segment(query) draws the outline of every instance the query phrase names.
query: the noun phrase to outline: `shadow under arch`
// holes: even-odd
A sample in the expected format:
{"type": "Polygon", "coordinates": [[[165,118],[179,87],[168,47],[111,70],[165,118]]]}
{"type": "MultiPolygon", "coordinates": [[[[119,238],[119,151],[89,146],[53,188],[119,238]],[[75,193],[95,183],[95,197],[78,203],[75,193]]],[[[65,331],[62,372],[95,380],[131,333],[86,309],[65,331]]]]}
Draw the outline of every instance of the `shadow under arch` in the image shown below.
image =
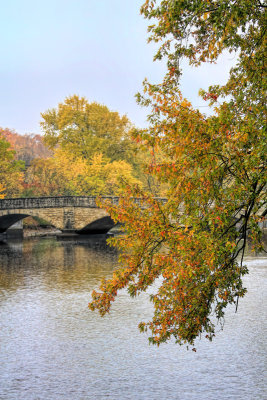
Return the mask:
{"type": "Polygon", "coordinates": [[[3,233],[14,224],[25,218],[31,216],[28,214],[6,214],[8,215],[1,216],[0,219],[0,233],[3,233]]]}
{"type": "MultiPolygon", "coordinates": [[[[38,219],[38,215],[30,214],[19,214],[13,213],[15,214],[8,214],[1,216],[0,217],[0,233],[3,233],[14,224],[25,218],[30,217],[34,218],[37,217],[38,219]]],[[[50,226],[55,226],[49,221],[48,222],[52,225],[50,226]]]]}
{"type": "Polygon", "coordinates": [[[102,234],[106,233],[115,226],[115,223],[110,216],[105,216],[90,223],[81,229],[76,231],[79,234],[102,234]]]}
{"type": "MultiPolygon", "coordinates": [[[[83,227],[82,229],[78,229],[65,227],[64,229],[52,223],[48,218],[44,219],[50,224],[57,229],[61,230],[63,232],[71,233],[71,232],[82,235],[83,234],[105,234],[115,226],[114,222],[110,216],[105,216],[91,222],[83,227]]],[[[16,213],[12,214],[8,214],[0,216],[0,233],[3,233],[14,224],[28,217],[37,218],[42,217],[37,213],[16,213]]],[[[86,219],[85,222],[86,224],[86,219]]]]}

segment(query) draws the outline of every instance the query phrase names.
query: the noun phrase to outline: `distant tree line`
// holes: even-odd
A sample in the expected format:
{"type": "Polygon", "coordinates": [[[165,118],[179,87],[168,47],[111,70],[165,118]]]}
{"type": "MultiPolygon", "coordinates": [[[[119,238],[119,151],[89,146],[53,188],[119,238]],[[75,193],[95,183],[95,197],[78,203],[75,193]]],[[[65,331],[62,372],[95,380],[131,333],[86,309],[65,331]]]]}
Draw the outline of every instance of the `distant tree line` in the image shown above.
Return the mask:
{"type": "Polygon", "coordinates": [[[0,128],[1,163],[2,167],[0,172],[1,196],[11,197],[18,196],[24,197],[41,196],[86,195],[119,195],[122,191],[124,186],[130,184],[149,188],[154,191],[155,195],[162,193],[163,187],[161,187],[145,173],[145,167],[148,157],[147,151],[140,151],[141,147],[132,139],[137,130],[126,116],[120,116],[118,112],[111,111],[105,106],[95,102],[89,103],[86,98],[74,95],[67,98],[55,108],[50,109],[42,113],[41,127],[43,131],[43,136],[33,134],[21,135],[14,131],[7,128],[0,128]]]}

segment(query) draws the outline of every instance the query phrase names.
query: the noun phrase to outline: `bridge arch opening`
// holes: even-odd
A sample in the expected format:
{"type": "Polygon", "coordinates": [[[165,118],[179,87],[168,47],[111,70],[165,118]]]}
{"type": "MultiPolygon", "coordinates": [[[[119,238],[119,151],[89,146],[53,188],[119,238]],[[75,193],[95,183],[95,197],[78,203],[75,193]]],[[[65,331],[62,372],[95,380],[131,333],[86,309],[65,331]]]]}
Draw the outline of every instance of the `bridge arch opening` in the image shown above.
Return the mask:
{"type": "Polygon", "coordinates": [[[35,215],[31,215],[23,219],[23,227],[26,228],[31,228],[35,229],[38,228],[55,228],[55,226],[49,221],[48,220],[35,215]]]}
{"type": "Polygon", "coordinates": [[[0,217],[0,233],[2,233],[6,232],[6,230],[16,223],[25,218],[29,216],[30,215],[24,214],[8,214],[0,217]]]}
{"type": "Polygon", "coordinates": [[[110,230],[115,226],[115,223],[110,216],[105,216],[103,217],[98,219],[88,224],[81,229],[76,231],[77,233],[82,234],[102,234],[106,233],[110,230]]]}
{"type": "MultiPolygon", "coordinates": [[[[37,221],[41,219],[38,215],[31,214],[27,214],[21,213],[22,214],[15,213],[13,214],[8,214],[0,216],[0,233],[3,233],[13,225],[18,222],[26,218],[30,217],[37,220],[37,221]]],[[[54,225],[49,221],[43,219],[43,223],[44,222],[46,222],[49,226],[54,227],[54,225]]]]}
{"type": "MultiPolygon", "coordinates": [[[[4,199],[0,200],[0,232],[4,232],[12,225],[29,216],[43,219],[49,222],[49,225],[54,227],[65,233],[92,234],[99,233],[106,233],[115,226],[114,222],[105,210],[99,208],[95,201],[95,197],[78,196],[78,197],[69,196],[65,197],[29,198],[24,198],[4,199]]],[[[114,204],[117,204],[118,198],[110,198],[114,204]]]]}
{"type": "MultiPolygon", "coordinates": [[[[110,216],[104,216],[93,221],[84,226],[82,229],[70,229],[66,226],[63,230],[62,227],[58,227],[53,224],[46,218],[45,220],[51,227],[55,227],[63,232],[71,232],[79,234],[104,234],[111,230],[115,226],[114,222],[110,216]]],[[[19,213],[10,214],[12,213],[0,216],[0,233],[4,233],[9,228],[16,223],[26,218],[30,217],[38,220],[40,219],[44,220],[43,218],[33,213],[28,214],[24,213],[18,214],[19,213]]]]}

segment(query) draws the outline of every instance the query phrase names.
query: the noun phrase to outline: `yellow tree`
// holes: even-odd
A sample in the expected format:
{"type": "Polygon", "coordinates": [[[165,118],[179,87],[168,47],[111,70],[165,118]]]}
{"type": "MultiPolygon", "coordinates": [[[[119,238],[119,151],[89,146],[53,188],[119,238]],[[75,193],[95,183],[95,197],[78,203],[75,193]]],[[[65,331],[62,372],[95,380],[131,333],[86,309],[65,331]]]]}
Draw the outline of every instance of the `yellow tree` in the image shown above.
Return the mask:
{"type": "Polygon", "coordinates": [[[95,154],[101,153],[112,161],[123,159],[130,161],[132,157],[132,150],[133,145],[130,136],[130,131],[134,128],[126,116],[121,116],[116,112],[111,111],[105,106],[95,102],[89,103],[86,98],[73,95],[65,99],[63,103],[59,103],[58,107],[47,111],[41,114],[42,117],[41,126],[44,132],[44,142],[52,149],[59,147],[78,157],[89,159],[95,154]]]}
{"type": "Polygon", "coordinates": [[[26,174],[24,195],[31,196],[51,196],[74,195],[91,195],[95,196],[102,195],[118,195],[121,191],[122,184],[142,184],[134,177],[132,166],[125,161],[115,161],[111,162],[101,154],[95,154],[90,161],[83,158],[75,156],[66,150],[56,149],[53,158],[45,159],[37,159],[33,161],[26,174]]]}
{"type": "Polygon", "coordinates": [[[37,159],[33,160],[30,166],[26,171],[25,178],[23,196],[27,197],[34,196],[53,196],[70,195],[71,193],[68,189],[69,181],[66,180],[64,173],[56,164],[55,159],[51,158],[46,159],[37,159]]]}
{"type": "Polygon", "coordinates": [[[4,194],[5,188],[0,182],[0,199],[4,198],[5,196],[4,194]]]}
{"type": "Polygon", "coordinates": [[[10,149],[10,145],[4,137],[0,135],[0,190],[2,198],[7,196],[10,197],[14,197],[19,195],[22,189],[23,172],[22,171],[25,163],[15,160],[15,152],[10,149]]]}

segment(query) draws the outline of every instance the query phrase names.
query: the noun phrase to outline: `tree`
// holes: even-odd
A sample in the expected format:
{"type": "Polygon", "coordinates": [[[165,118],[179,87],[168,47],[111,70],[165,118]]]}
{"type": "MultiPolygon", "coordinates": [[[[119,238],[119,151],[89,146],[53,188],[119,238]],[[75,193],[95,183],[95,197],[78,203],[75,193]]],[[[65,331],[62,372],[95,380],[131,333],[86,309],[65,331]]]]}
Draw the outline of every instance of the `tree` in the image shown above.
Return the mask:
{"type": "Polygon", "coordinates": [[[3,186],[4,185],[0,183],[0,199],[2,199],[6,196],[4,195],[5,187],[3,186]]]}
{"type": "Polygon", "coordinates": [[[167,57],[167,72],[162,84],[154,85],[144,81],[144,96],[138,95],[139,102],[152,108],[149,118],[150,126],[136,138],[152,150],[153,155],[148,171],[160,180],[168,184],[167,202],[161,202],[137,187],[130,187],[118,207],[105,204],[112,218],[125,224],[125,235],[112,241],[121,251],[120,259],[122,266],[114,274],[112,279],[103,281],[98,292],[93,291],[90,309],[98,309],[102,316],[108,311],[120,288],[127,287],[130,295],[134,296],[145,290],[159,278],[159,286],[151,297],[154,307],[154,315],[151,321],[139,325],[141,331],[149,329],[151,333],[150,342],[159,344],[173,337],[177,343],[193,345],[196,338],[204,334],[210,341],[214,337],[216,317],[222,323],[226,306],[232,304],[238,305],[238,299],[246,293],[241,277],[248,272],[243,260],[249,234],[255,249],[262,249],[261,233],[258,222],[266,215],[266,163],[265,102],[266,84],[264,58],[266,54],[266,7],[263,2],[252,0],[237,1],[147,0],[140,10],[145,17],[152,20],[150,41],[162,42],[155,58],[167,57]],[[215,62],[224,49],[236,53],[237,64],[231,69],[227,83],[222,86],[211,86],[206,92],[201,89],[200,94],[214,109],[214,114],[208,117],[195,110],[187,100],[183,98],[179,90],[180,62],[182,58],[188,59],[190,65],[197,66],[205,62],[215,62]],[[166,156],[159,164],[156,155],[158,148],[166,156]],[[140,197],[138,205],[130,197],[140,197]]]}
{"type": "Polygon", "coordinates": [[[12,150],[15,150],[15,158],[18,160],[24,161],[26,165],[29,165],[33,159],[38,158],[47,158],[51,156],[52,152],[43,144],[42,137],[39,135],[33,135],[28,134],[24,135],[21,135],[7,128],[0,128],[0,132],[3,137],[10,143],[12,150]]]}
{"type": "Polygon", "coordinates": [[[132,165],[123,160],[110,162],[101,153],[94,155],[90,163],[88,164],[86,172],[77,182],[77,186],[82,192],[82,194],[89,194],[95,196],[117,196],[122,193],[123,187],[126,184],[137,184],[141,185],[140,181],[134,177],[132,165]]]}
{"type": "Polygon", "coordinates": [[[63,103],[59,103],[58,108],[49,110],[41,114],[43,120],[41,123],[44,133],[44,142],[52,149],[59,147],[71,153],[77,157],[82,157],[86,159],[91,159],[94,154],[101,153],[112,161],[124,159],[130,161],[132,157],[132,143],[130,137],[130,132],[132,125],[126,116],[121,116],[116,112],[112,112],[105,106],[95,102],[89,103],[84,97],[74,96],[67,97],[63,103]]]}
{"type": "Polygon", "coordinates": [[[88,195],[94,196],[103,195],[117,195],[121,193],[121,187],[123,183],[134,184],[142,184],[133,175],[132,166],[125,161],[115,161],[111,162],[100,154],[95,154],[90,162],[82,157],[76,157],[65,150],[60,149],[56,149],[52,158],[46,159],[35,159],[27,170],[25,176],[24,190],[23,195],[27,197],[30,196],[52,196],[73,195],[71,196],[88,195]]]}
{"type": "Polygon", "coordinates": [[[15,160],[15,152],[10,149],[10,144],[6,140],[0,133],[0,197],[2,198],[8,196],[13,197],[19,194],[22,187],[22,181],[23,175],[22,170],[24,166],[24,163],[15,160]]]}
{"type": "Polygon", "coordinates": [[[86,160],[82,157],[78,158],[73,157],[69,152],[57,149],[55,153],[55,162],[58,169],[64,176],[65,185],[71,193],[73,195],[88,195],[92,196],[107,195],[118,195],[122,192],[122,187],[126,182],[129,184],[137,184],[141,185],[141,182],[134,177],[133,173],[133,169],[130,164],[123,160],[110,162],[108,158],[104,157],[102,153],[95,154],[90,161],[86,160]]]}
{"type": "Polygon", "coordinates": [[[25,180],[23,184],[24,190],[21,195],[25,197],[40,196],[58,196],[71,195],[72,193],[69,189],[70,182],[66,178],[62,169],[57,167],[56,163],[54,158],[50,158],[46,159],[34,159],[29,167],[26,171],[25,176],[25,180]]]}

